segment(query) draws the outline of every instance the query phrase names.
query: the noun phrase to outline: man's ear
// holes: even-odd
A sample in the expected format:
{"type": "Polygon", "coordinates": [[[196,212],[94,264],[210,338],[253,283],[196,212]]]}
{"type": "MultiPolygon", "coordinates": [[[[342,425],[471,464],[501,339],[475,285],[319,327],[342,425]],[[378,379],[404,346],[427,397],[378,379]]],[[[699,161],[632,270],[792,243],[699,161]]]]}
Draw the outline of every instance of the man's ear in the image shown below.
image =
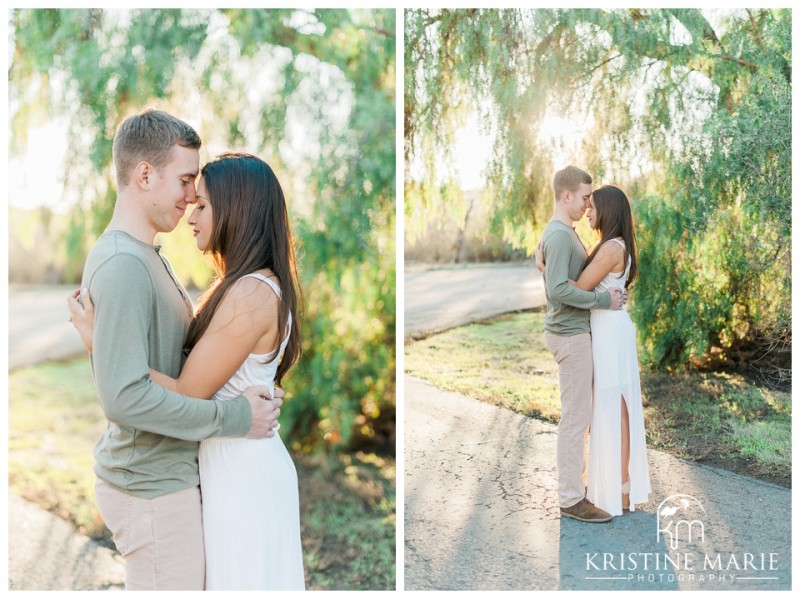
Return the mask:
{"type": "Polygon", "coordinates": [[[141,161],[134,167],[132,180],[140,189],[145,190],[149,189],[153,173],[153,168],[147,161],[141,161]]]}

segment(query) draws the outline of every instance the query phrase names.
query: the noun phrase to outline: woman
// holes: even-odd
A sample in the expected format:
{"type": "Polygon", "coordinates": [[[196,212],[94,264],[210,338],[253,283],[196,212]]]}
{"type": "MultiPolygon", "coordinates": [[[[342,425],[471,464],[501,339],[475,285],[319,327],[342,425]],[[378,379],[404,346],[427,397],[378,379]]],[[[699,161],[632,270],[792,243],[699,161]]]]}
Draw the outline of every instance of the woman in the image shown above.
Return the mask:
{"type": "MultiPolygon", "coordinates": [[[[647,503],[650,490],[635,329],[625,307],[621,310],[592,309],[590,315],[593,362],[593,394],[587,493],[588,500],[614,517],[622,514],[624,509],[634,510],[636,504],[647,503]]],[[[630,287],[637,275],[636,243],[629,200],[621,189],[611,185],[605,185],[593,191],[587,215],[590,226],[598,232],[600,240],[589,255],[579,279],[571,283],[583,290],[606,290],[612,287],[630,287]]],[[[542,271],[541,252],[537,250],[537,265],[542,271]]]]}
{"type": "MultiPolygon", "coordinates": [[[[189,218],[199,250],[212,253],[217,279],[201,299],[186,339],[187,360],[177,380],[151,370],[152,381],[187,396],[230,400],[250,385],[266,385],[272,391],[300,356],[301,346],[296,314],[299,294],[292,238],[282,189],[270,166],[253,155],[229,153],[203,166],[197,188],[197,204],[189,218]]],[[[213,438],[200,442],[199,460],[203,510],[207,589],[304,589],[304,576],[300,535],[297,472],[279,434],[267,439],[213,438]]],[[[84,294],[85,312],[75,297],[69,302],[73,321],[91,352],[92,304],[84,294]]]]}

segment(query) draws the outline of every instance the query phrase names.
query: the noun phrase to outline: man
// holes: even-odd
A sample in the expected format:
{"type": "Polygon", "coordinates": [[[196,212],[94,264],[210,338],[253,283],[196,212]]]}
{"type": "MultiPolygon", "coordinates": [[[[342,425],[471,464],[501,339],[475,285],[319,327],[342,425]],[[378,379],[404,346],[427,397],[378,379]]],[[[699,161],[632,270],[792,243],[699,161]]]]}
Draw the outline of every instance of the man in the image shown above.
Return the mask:
{"type": "Polygon", "coordinates": [[[545,229],[541,245],[545,267],[544,272],[545,287],[548,307],[544,323],[546,344],[558,363],[561,410],[557,442],[557,464],[561,515],[588,522],[608,522],[612,517],[586,499],[584,482],[586,437],[591,418],[591,403],[593,368],[589,316],[591,308],[620,309],[624,302],[622,289],[616,288],[601,292],[581,290],[568,282],[579,278],[588,255],[574,228],[574,223],[582,218],[589,206],[592,178],[588,173],[574,166],[569,166],[555,173],[553,185],[555,203],[553,217],[545,229]]]}
{"type": "Polygon", "coordinates": [[[99,509],[126,561],[126,590],[203,590],[205,567],[198,466],[198,441],[213,436],[245,436],[255,438],[272,437],[281,399],[267,400],[268,388],[249,387],[241,397],[225,402],[186,397],[157,386],[149,378],[149,368],[177,378],[182,364],[182,347],[193,312],[191,300],[154,242],[157,233],[173,231],[189,204],[195,203],[195,181],[199,171],[200,138],[188,124],[162,111],[149,110],[125,120],[116,133],[113,150],[119,192],[110,224],[87,257],[82,284],[94,303],[94,328],[91,360],[100,402],[109,424],[95,449],[96,492],[99,509]]]}

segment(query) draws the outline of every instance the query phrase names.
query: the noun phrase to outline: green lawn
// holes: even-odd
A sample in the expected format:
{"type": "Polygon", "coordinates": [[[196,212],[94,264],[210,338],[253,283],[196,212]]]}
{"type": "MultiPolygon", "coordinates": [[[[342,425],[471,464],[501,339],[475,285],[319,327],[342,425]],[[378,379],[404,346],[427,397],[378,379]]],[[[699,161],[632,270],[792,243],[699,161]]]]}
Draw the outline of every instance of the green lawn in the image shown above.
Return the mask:
{"type": "MultiPolygon", "coordinates": [[[[728,373],[669,374],[642,372],[642,385],[645,420],[649,447],[665,450],[687,459],[704,461],[788,486],[791,480],[791,394],[757,385],[741,375],[728,373]]],[[[407,373],[424,379],[444,390],[453,391],[556,424],[560,416],[557,367],[543,340],[543,311],[510,314],[457,328],[417,341],[406,340],[405,369],[407,373]]]]}
{"type": "MultiPolygon", "coordinates": [[[[95,539],[112,546],[110,536],[97,511],[94,499],[93,448],[107,425],[97,400],[88,359],[60,363],[50,363],[9,373],[9,438],[8,457],[10,490],[55,513],[95,539]]],[[[396,475],[394,457],[358,452],[337,457],[294,455],[300,485],[303,549],[309,589],[352,589],[393,590],[395,586],[396,475]]]]}

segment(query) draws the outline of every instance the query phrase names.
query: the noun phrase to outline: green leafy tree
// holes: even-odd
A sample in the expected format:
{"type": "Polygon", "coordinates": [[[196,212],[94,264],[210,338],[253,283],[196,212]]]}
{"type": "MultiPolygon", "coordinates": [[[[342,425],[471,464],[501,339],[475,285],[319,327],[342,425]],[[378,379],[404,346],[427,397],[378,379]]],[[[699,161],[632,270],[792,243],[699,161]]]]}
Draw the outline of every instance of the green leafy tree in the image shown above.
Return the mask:
{"type": "Polygon", "coordinates": [[[633,306],[646,361],[660,369],[710,364],[757,365],[773,380],[789,377],[790,318],[791,104],[791,10],[769,9],[706,12],[694,9],[474,10],[416,10],[406,12],[405,146],[407,215],[412,228],[418,226],[421,207],[459,202],[458,194],[441,193],[452,178],[453,133],[465,110],[477,110],[485,131],[494,134],[494,153],[486,175],[494,197],[494,225],[510,241],[531,251],[551,210],[550,178],[554,169],[554,147],[538,135],[543,125],[553,116],[572,115],[586,124],[586,135],[564,140],[571,160],[593,173],[598,182],[614,182],[629,191],[638,223],[642,268],[633,306]]]}

